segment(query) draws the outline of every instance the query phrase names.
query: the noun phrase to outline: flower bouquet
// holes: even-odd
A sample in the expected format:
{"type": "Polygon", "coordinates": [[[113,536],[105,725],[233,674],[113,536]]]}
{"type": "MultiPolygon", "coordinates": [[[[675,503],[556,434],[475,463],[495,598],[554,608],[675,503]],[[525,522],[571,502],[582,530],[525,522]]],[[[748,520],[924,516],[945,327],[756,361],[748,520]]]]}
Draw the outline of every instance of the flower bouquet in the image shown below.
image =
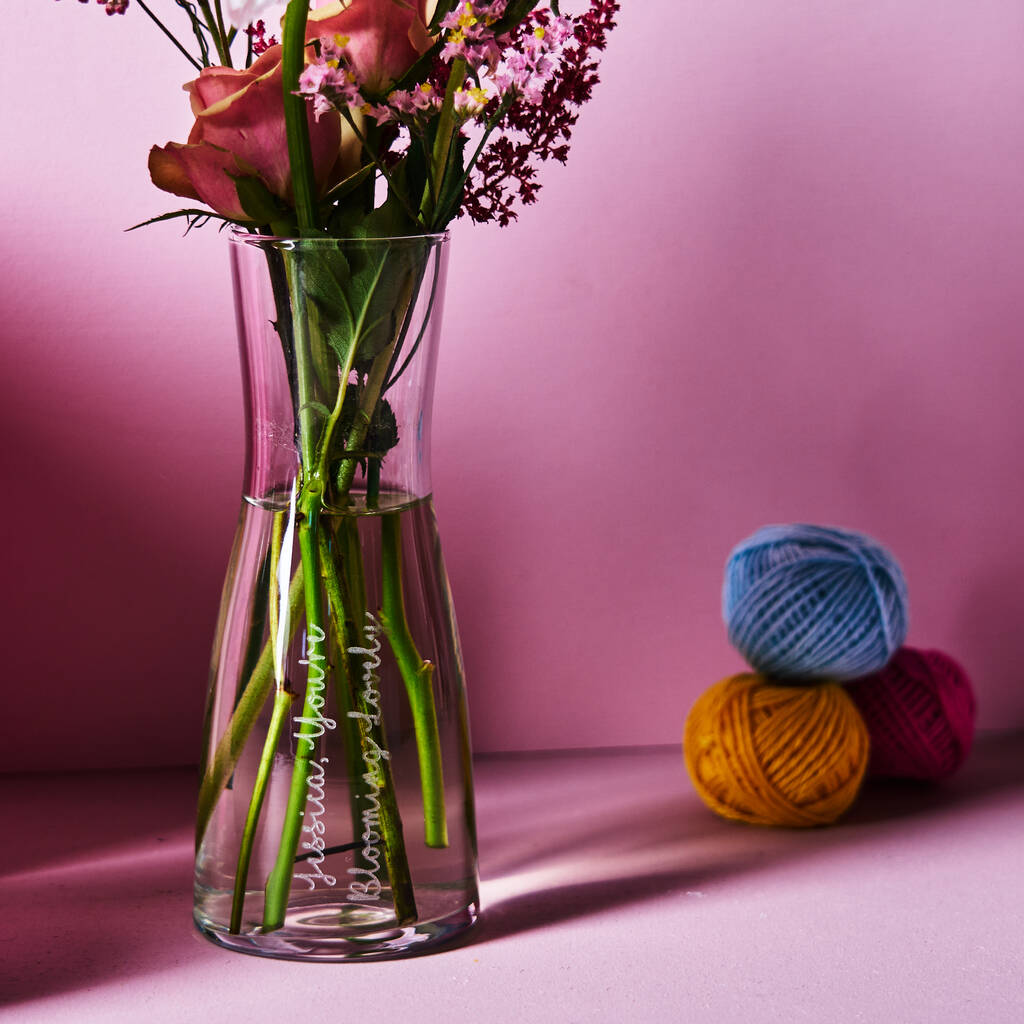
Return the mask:
{"type": "Polygon", "coordinates": [[[268,28],[270,3],[253,0],[98,0],[108,14],[124,14],[132,2],[199,72],[185,87],[196,121],[186,142],[153,147],[148,164],[155,185],[194,203],[145,223],[182,218],[188,231],[216,219],[228,227],[247,407],[248,453],[241,516],[226,581],[213,655],[196,836],[195,918],[200,931],[224,946],[268,956],[333,960],[397,956],[429,948],[470,926],[478,906],[469,736],[461,658],[431,500],[429,453],[431,395],[451,220],[507,223],[538,195],[537,164],[566,158],[573,124],[597,81],[596,64],[619,5],[613,0],[593,0],[575,16],[530,0],[340,0],[316,5],[290,0],[278,30],[268,28]],[[171,14],[188,30],[179,37],[167,21],[171,14]]]}

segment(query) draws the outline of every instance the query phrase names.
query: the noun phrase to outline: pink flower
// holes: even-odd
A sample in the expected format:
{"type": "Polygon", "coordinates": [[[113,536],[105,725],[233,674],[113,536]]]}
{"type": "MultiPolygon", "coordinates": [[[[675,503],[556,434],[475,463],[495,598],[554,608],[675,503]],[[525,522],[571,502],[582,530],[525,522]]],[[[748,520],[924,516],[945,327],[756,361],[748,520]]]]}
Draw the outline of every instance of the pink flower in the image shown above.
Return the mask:
{"type": "Polygon", "coordinates": [[[334,0],[309,14],[306,38],[311,41],[324,37],[341,36],[356,80],[362,88],[373,94],[382,95],[433,43],[425,28],[427,0],[334,0]]]}
{"type": "Polygon", "coordinates": [[[457,5],[439,24],[445,33],[445,43],[440,56],[443,61],[450,62],[457,58],[464,59],[472,69],[477,70],[484,67],[493,68],[500,58],[503,46],[507,44],[508,36],[496,37],[492,28],[505,12],[507,0],[492,0],[488,2],[465,0],[457,5]]]}
{"type": "Polygon", "coordinates": [[[545,86],[554,78],[566,48],[573,39],[572,23],[566,18],[551,18],[536,27],[533,32],[522,39],[519,50],[509,50],[494,72],[493,83],[500,94],[514,93],[529,105],[538,105],[542,102],[545,86]]]}
{"type": "Polygon", "coordinates": [[[326,113],[346,106],[360,113],[365,104],[353,75],[335,62],[322,61],[307,65],[299,78],[299,94],[312,100],[314,115],[317,120],[326,113]]]}
{"type": "MultiPolygon", "coordinates": [[[[97,3],[104,6],[106,15],[125,14],[129,5],[129,0],[96,0],[97,3]]],[[[88,3],[90,0],[79,0],[80,3],[88,3]]]]}
{"type": "Polygon", "coordinates": [[[244,30],[249,39],[253,54],[257,56],[261,55],[272,46],[277,45],[279,41],[272,35],[267,37],[267,29],[264,21],[260,19],[253,24],[249,24],[244,30]]]}
{"type": "MultiPolygon", "coordinates": [[[[186,144],[171,143],[151,150],[148,167],[155,185],[173,194],[201,201],[223,216],[240,221],[251,221],[241,206],[233,176],[258,178],[272,194],[291,203],[292,185],[285,129],[280,45],[269,48],[250,68],[243,70],[214,67],[204,69],[196,80],[185,85],[196,120],[186,144]]],[[[358,141],[348,130],[343,135],[340,115],[316,118],[308,110],[315,179],[321,195],[358,166],[358,141]]]]}

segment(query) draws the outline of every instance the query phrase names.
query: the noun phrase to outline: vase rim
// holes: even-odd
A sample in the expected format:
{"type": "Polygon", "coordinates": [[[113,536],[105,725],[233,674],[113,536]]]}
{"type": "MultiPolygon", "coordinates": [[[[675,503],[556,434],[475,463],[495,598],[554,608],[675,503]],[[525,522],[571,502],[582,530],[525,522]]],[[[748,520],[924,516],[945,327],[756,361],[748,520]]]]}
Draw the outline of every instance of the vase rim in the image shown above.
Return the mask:
{"type": "Polygon", "coordinates": [[[311,237],[264,235],[249,232],[234,226],[229,232],[229,240],[232,244],[261,246],[266,244],[277,245],[297,245],[305,248],[342,243],[362,244],[366,243],[401,242],[413,243],[426,241],[436,243],[448,242],[451,233],[447,230],[436,232],[390,236],[357,237],[347,236],[319,235],[311,237]]]}

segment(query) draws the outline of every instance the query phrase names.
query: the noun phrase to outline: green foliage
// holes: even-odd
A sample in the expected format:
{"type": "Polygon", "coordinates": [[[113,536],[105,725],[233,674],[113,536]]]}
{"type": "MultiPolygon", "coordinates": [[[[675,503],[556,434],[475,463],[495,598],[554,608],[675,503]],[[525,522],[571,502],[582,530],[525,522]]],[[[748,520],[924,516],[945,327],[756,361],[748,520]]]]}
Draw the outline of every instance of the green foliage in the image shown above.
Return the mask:
{"type": "Polygon", "coordinates": [[[330,411],[327,406],[318,401],[312,400],[303,404],[299,410],[300,412],[306,409],[312,409],[317,412],[326,419],[330,415],[330,411]]]}
{"type": "MultiPolygon", "coordinates": [[[[382,398],[377,404],[369,425],[363,445],[358,454],[361,460],[368,456],[378,458],[382,458],[398,444],[399,438],[397,419],[389,402],[382,398]]],[[[348,424],[353,423],[358,410],[360,394],[358,388],[353,388],[346,392],[342,411],[341,422],[348,424]]]]}
{"type": "Polygon", "coordinates": [[[180,218],[184,218],[187,223],[185,235],[194,228],[202,227],[211,219],[222,221],[221,228],[229,224],[235,224],[236,222],[207,209],[188,208],[170,212],[150,218],[124,230],[131,231],[153,224],[180,218]]]}
{"type": "Polygon", "coordinates": [[[327,193],[321,205],[321,209],[325,216],[329,214],[334,205],[350,195],[370,179],[376,170],[372,163],[368,163],[346,178],[327,193]]]}
{"type": "Polygon", "coordinates": [[[400,439],[396,415],[387,399],[381,398],[376,404],[362,444],[359,448],[348,452],[340,443],[341,439],[348,436],[359,413],[362,389],[358,387],[350,387],[345,394],[339,422],[339,443],[333,447],[333,457],[331,461],[332,476],[336,478],[342,465],[353,458],[365,475],[370,463],[375,461],[378,466],[392,449],[397,446],[400,439]]]}
{"type": "Polygon", "coordinates": [[[253,176],[228,174],[235,185],[240,205],[248,217],[257,224],[271,224],[290,219],[291,210],[284,202],[272,194],[262,180],[253,176]]]}
{"type": "MultiPolygon", "coordinates": [[[[307,310],[318,329],[315,333],[334,353],[334,361],[314,347],[312,353],[318,377],[328,399],[336,392],[338,371],[327,365],[334,362],[341,368],[362,368],[396,341],[414,294],[428,248],[425,242],[422,246],[405,243],[393,246],[348,246],[346,251],[326,247],[291,257],[298,275],[299,293],[305,296],[307,310]]],[[[402,212],[386,203],[363,220],[358,237],[393,237],[401,232],[402,212]]]]}
{"type": "Polygon", "coordinates": [[[386,399],[381,399],[378,403],[367,434],[366,443],[367,450],[382,457],[399,443],[399,436],[397,420],[390,404],[386,399]]]}

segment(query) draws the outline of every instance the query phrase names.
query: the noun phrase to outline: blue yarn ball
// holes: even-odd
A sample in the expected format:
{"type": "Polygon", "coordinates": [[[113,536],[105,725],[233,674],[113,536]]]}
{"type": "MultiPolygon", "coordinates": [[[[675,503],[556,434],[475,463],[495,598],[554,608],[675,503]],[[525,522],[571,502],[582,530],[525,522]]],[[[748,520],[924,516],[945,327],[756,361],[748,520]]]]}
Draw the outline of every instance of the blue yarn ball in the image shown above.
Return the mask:
{"type": "Polygon", "coordinates": [[[730,641],[757,672],[777,678],[795,680],[849,680],[881,670],[905,640],[908,619],[906,583],[901,569],[892,554],[871,538],[852,531],[805,524],[764,526],[733,549],[727,562],[723,592],[723,613],[730,641]]]}

